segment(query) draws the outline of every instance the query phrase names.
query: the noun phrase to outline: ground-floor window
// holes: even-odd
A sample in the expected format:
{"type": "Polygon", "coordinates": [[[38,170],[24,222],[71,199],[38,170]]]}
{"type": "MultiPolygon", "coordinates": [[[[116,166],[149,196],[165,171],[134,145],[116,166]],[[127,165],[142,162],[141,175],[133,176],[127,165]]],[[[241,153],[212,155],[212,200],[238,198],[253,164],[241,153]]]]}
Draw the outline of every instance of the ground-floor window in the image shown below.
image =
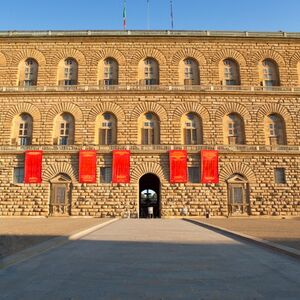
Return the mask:
{"type": "Polygon", "coordinates": [[[21,184],[19,183],[24,183],[24,167],[15,167],[13,171],[13,182],[16,183],[21,184]]]}
{"type": "Polygon", "coordinates": [[[188,167],[188,182],[193,183],[200,183],[200,171],[199,167],[188,167]]]}
{"type": "Polygon", "coordinates": [[[100,167],[100,183],[111,183],[112,179],[112,171],[111,167],[100,167]]]}

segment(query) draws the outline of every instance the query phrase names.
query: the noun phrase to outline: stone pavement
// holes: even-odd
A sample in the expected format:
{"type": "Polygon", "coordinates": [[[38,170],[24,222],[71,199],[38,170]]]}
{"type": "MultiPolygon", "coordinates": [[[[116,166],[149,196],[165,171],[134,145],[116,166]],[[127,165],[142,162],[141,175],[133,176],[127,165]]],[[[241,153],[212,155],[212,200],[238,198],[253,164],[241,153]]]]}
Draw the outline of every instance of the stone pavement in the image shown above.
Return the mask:
{"type": "Polygon", "coordinates": [[[298,261],[245,242],[238,241],[182,220],[153,219],[149,220],[125,219],[116,222],[90,234],[81,239],[49,251],[24,262],[9,267],[0,271],[0,299],[140,299],[231,299],[299,299],[300,291],[300,265],[298,261]]]}
{"type": "Polygon", "coordinates": [[[296,218],[283,219],[277,218],[247,218],[243,217],[239,218],[233,217],[235,218],[223,218],[197,219],[202,222],[213,225],[218,226],[230,230],[243,233],[251,236],[256,237],[287,246],[293,248],[300,250],[300,217],[296,218]]]}
{"type": "Polygon", "coordinates": [[[0,217],[0,259],[5,256],[13,254],[24,249],[35,245],[55,237],[64,236],[69,236],[77,232],[107,221],[109,219],[89,218],[82,218],[78,217],[74,218],[66,217],[37,218],[25,217],[0,217]]]}

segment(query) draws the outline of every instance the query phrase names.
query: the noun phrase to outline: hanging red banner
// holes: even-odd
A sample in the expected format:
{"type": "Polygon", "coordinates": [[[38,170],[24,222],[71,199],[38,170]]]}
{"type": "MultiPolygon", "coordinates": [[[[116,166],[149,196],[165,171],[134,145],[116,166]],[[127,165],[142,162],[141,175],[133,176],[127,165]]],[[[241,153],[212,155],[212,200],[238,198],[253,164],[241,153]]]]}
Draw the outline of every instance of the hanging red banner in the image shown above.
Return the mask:
{"type": "Polygon", "coordinates": [[[79,182],[82,183],[96,183],[96,151],[94,150],[80,150],[79,153],[79,182]]]}
{"type": "Polygon", "coordinates": [[[201,182],[204,183],[218,183],[219,181],[218,168],[218,151],[214,150],[201,150],[201,182]]]}
{"type": "Polygon", "coordinates": [[[170,150],[169,152],[170,172],[170,183],[186,183],[187,181],[187,151],[185,150],[170,150]]]}
{"type": "Polygon", "coordinates": [[[114,183],[130,183],[130,151],[126,150],[113,150],[113,161],[112,182],[114,183]]]}
{"type": "Polygon", "coordinates": [[[24,183],[41,183],[42,181],[42,151],[34,151],[29,150],[25,151],[25,166],[24,183]]]}

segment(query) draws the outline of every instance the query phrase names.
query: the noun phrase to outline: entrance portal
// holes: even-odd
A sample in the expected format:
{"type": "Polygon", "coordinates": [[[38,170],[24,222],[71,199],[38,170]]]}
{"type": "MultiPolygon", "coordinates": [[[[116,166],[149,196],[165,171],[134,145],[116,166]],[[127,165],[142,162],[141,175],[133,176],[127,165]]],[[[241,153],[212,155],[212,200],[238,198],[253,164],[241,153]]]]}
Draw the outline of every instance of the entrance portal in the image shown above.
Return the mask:
{"type": "Polygon", "coordinates": [[[139,218],[149,218],[151,217],[156,218],[160,218],[160,181],[158,177],[153,174],[149,173],[144,175],[140,178],[139,185],[139,218]]]}
{"type": "Polygon", "coordinates": [[[66,216],[70,215],[71,205],[71,179],[65,174],[60,174],[54,178],[50,181],[51,183],[50,205],[49,210],[49,215],[54,216],[66,216]]]}

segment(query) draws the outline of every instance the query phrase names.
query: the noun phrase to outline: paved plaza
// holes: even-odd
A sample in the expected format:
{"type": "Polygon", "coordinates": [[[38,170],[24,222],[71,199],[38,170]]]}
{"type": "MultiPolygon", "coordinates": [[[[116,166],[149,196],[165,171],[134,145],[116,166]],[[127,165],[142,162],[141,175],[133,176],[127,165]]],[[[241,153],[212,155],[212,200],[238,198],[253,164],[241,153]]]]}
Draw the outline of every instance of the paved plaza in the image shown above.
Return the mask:
{"type": "Polygon", "coordinates": [[[125,219],[113,223],[82,238],[41,254],[24,262],[16,264],[0,271],[0,299],[232,299],[299,299],[300,291],[300,263],[296,260],[264,249],[260,247],[233,239],[182,220],[155,219],[151,220],[125,219]]]}

